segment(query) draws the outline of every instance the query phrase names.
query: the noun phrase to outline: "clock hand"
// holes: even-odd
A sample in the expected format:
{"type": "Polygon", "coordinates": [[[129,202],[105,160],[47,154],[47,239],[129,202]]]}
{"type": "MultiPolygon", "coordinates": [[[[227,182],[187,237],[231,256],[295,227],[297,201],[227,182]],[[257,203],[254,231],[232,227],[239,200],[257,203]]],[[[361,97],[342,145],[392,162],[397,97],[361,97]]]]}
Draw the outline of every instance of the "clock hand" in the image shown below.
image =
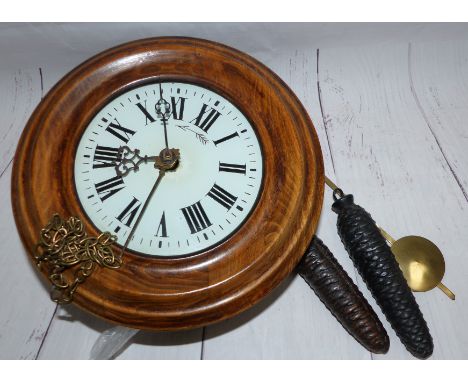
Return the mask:
{"type": "Polygon", "coordinates": [[[139,149],[132,150],[127,146],[120,146],[118,153],[118,161],[114,162],[114,167],[117,175],[122,177],[128,175],[132,171],[138,171],[141,163],[156,162],[158,156],[141,156],[139,149]]]}
{"type": "Polygon", "coordinates": [[[152,197],[159,185],[166,172],[170,170],[175,170],[178,164],[180,156],[178,149],[170,149],[170,159],[166,159],[163,155],[164,149],[163,149],[158,157],[157,155],[154,167],[159,169],[159,174],[153,186],[131,231],[121,251],[121,256],[128,246],[147,208],[152,197]]]}
{"type": "Polygon", "coordinates": [[[127,175],[132,171],[137,172],[141,163],[155,162],[155,167],[157,168],[166,166],[167,164],[179,159],[179,149],[162,150],[159,156],[141,156],[139,149],[132,150],[127,146],[121,146],[118,153],[119,160],[112,162],[117,175],[123,177],[127,175]]]}
{"type": "Polygon", "coordinates": [[[131,240],[138,225],[142,218],[151,198],[165,174],[165,170],[159,170],[159,175],[151,190],[149,195],[146,200],[141,212],[140,213],[127,239],[121,251],[121,255],[122,255],[128,246],[131,240]]]}
{"type": "Polygon", "coordinates": [[[164,99],[162,89],[161,83],[159,83],[160,97],[159,101],[157,102],[155,106],[156,112],[158,117],[161,118],[164,126],[164,131],[166,150],[165,156],[169,156],[169,149],[167,131],[167,121],[169,117],[171,112],[171,108],[169,103],[164,99]]]}

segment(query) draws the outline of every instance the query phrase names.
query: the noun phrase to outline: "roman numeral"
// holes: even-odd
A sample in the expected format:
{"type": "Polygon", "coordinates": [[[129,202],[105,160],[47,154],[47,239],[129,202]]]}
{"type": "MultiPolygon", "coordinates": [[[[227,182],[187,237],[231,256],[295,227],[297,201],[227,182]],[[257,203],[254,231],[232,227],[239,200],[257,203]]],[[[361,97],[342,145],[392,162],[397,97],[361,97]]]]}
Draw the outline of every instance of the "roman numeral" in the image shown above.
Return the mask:
{"type": "Polygon", "coordinates": [[[145,125],[148,125],[148,121],[149,119],[150,123],[155,122],[155,120],[151,114],[148,111],[146,107],[147,100],[144,101],[144,106],[139,102],[140,103],[136,103],[136,104],[139,109],[145,116],[145,125]]]}
{"type": "Polygon", "coordinates": [[[191,234],[194,234],[201,231],[206,228],[212,225],[203,208],[200,201],[192,205],[181,209],[184,216],[189,227],[191,234]]]}
{"type": "MultiPolygon", "coordinates": [[[[111,122],[105,130],[107,131],[125,143],[128,143],[130,136],[134,135],[135,131],[131,130],[120,125],[120,123],[115,118],[115,122],[111,122]]],[[[107,122],[107,120],[103,118],[103,121],[107,122]]]]}
{"type": "Polygon", "coordinates": [[[222,138],[218,140],[214,140],[213,142],[216,146],[221,143],[231,139],[239,136],[237,132],[234,133],[229,135],[222,138]]]}
{"type": "Polygon", "coordinates": [[[117,217],[118,220],[122,223],[129,227],[131,227],[131,225],[137,213],[141,206],[141,203],[134,196],[133,199],[117,217]]]}
{"type": "Polygon", "coordinates": [[[207,195],[227,209],[229,210],[235,203],[237,199],[237,197],[236,197],[221,187],[216,184],[214,184],[214,185],[208,193],[207,195]]]}
{"type": "Polygon", "coordinates": [[[219,112],[205,104],[203,104],[203,106],[198,116],[191,121],[189,121],[199,127],[206,132],[210,129],[213,124],[218,118],[221,114],[219,112]]]}
{"type": "Polygon", "coordinates": [[[165,212],[163,212],[157,231],[155,236],[160,237],[168,237],[167,232],[166,221],[165,216],[165,212]],[[159,233],[161,230],[161,236],[159,233]]]}
{"type": "Polygon", "coordinates": [[[171,97],[171,103],[172,115],[174,120],[183,120],[183,116],[185,103],[186,98],[182,97],[178,97],[177,103],[175,97],[171,97]]]}
{"type": "Polygon", "coordinates": [[[111,167],[115,165],[119,158],[119,149],[117,148],[110,147],[97,145],[94,155],[93,160],[93,169],[100,168],[111,167]]]}
{"type": "Polygon", "coordinates": [[[219,162],[219,171],[244,174],[245,176],[246,172],[246,165],[231,164],[227,163],[219,162]]]}
{"type": "Polygon", "coordinates": [[[101,200],[104,201],[121,190],[125,187],[122,177],[117,176],[95,184],[96,190],[101,200]]]}

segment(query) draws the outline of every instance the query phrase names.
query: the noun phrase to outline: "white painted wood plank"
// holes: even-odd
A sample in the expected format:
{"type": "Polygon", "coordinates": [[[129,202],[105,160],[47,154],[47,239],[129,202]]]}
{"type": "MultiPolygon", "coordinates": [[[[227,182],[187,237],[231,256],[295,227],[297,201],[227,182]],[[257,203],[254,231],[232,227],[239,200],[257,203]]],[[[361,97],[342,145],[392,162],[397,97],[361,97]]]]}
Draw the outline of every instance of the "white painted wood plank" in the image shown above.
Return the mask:
{"type": "MultiPolygon", "coordinates": [[[[360,346],[341,326],[300,277],[293,275],[255,307],[237,317],[222,323],[206,328],[206,337],[204,345],[204,359],[370,359],[370,353],[360,346]]],[[[312,49],[303,52],[291,52],[279,55],[270,64],[271,68],[277,72],[291,87],[302,101],[309,112],[318,131],[325,159],[325,166],[330,176],[334,176],[329,154],[319,106],[316,78],[316,51],[312,49]]],[[[340,243],[335,228],[336,220],[330,209],[331,194],[327,189],[318,235],[323,239],[352,278],[356,277],[351,262],[340,243]]]]}
{"type": "MultiPolygon", "coordinates": [[[[468,187],[468,129],[467,125],[468,111],[468,41],[451,41],[444,44],[413,44],[409,46],[409,67],[413,88],[418,104],[436,143],[439,147],[465,198],[465,202],[460,205],[460,213],[467,217],[468,187]]],[[[455,341],[452,325],[456,325],[461,332],[467,315],[463,300],[468,272],[466,265],[467,261],[463,246],[466,235],[466,225],[458,240],[460,245],[453,245],[448,238],[440,243],[445,253],[446,267],[444,283],[451,288],[455,289],[460,312],[442,312],[440,321],[450,322],[452,314],[460,314],[459,319],[453,324],[441,329],[441,335],[455,341]]],[[[453,358],[466,359],[468,352],[468,336],[457,336],[458,347],[462,347],[463,351],[459,353],[454,350],[453,358]]],[[[448,220],[445,230],[452,230],[452,226],[448,220]]],[[[450,209],[445,213],[450,216],[450,209]]]]}
{"type": "Polygon", "coordinates": [[[76,63],[102,50],[127,41],[154,36],[189,36],[209,39],[230,45],[261,58],[275,57],[277,52],[284,52],[291,48],[306,49],[319,46],[323,48],[354,46],[383,42],[407,42],[409,35],[412,41],[444,41],[452,39],[464,39],[468,31],[468,24],[463,23],[280,23],[106,23],[18,23],[2,26],[0,37],[0,51],[9,54],[2,54],[2,65],[15,68],[17,64],[33,62],[40,67],[50,66],[55,62],[72,61],[76,63]]]}
{"type": "Polygon", "coordinates": [[[2,101],[0,104],[0,174],[5,170],[12,159],[14,155],[18,139],[30,115],[35,107],[39,102],[41,98],[41,76],[38,68],[28,69],[19,69],[11,70],[0,68],[0,98],[2,101]]]}
{"type": "MultiPolygon", "coordinates": [[[[112,327],[113,325],[82,311],[71,304],[70,306],[60,307],[55,315],[38,357],[40,359],[89,359],[91,348],[101,332],[112,327]]],[[[139,332],[122,350],[115,359],[200,359],[202,344],[202,329],[190,331],[173,333],[167,332],[163,333],[139,332]]]]}
{"type": "Polygon", "coordinates": [[[167,360],[171,359],[178,360],[197,360],[201,359],[202,351],[202,329],[180,332],[141,332],[136,335],[132,341],[131,345],[116,358],[119,359],[134,360],[143,359],[158,359],[167,360]]]}
{"type": "Polygon", "coordinates": [[[369,359],[369,353],[364,349],[350,336],[343,329],[300,277],[292,276],[265,299],[248,311],[228,321],[206,328],[206,335],[204,345],[204,359],[369,359]]]}
{"type": "Polygon", "coordinates": [[[38,68],[31,68],[20,69],[10,70],[3,67],[0,71],[0,97],[3,101],[0,105],[0,191],[1,195],[0,218],[0,241],[2,245],[0,256],[0,277],[2,287],[0,293],[3,308],[0,312],[0,358],[15,359],[34,359],[40,347],[55,309],[55,305],[50,300],[45,285],[29,260],[21,243],[13,217],[10,194],[12,162],[18,139],[29,117],[42,96],[41,74],[38,68]]]}
{"type": "MultiPolygon", "coordinates": [[[[464,254],[467,220],[466,201],[441,151],[421,114],[411,90],[408,71],[408,44],[360,48],[321,51],[319,62],[322,99],[338,181],[344,190],[355,195],[355,201],[365,207],[381,225],[397,238],[409,234],[425,236],[437,243],[446,255],[447,271],[447,283],[457,294],[458,302],[452,302],[437,290],[424,294],[418,293],[416,297],[433,335],[435,346],[433,358],[464,358],[468,357],[467,332],[461,329],[468,318],[466,305],[460,302],[465,300],[468,263],[464,254]]],[[[386,321],[382,318],[391,336],[391,346],[389,354],[373,358],[411,358],[396,337],[386,321]]]]}
{"type": "Polygon", "coordinates": [[[45,285],[24,250],[17,231],[12,212],[10,194],[12,165],[10,165],[0,178],[0,241],[1,245],[0,256],[0,278],[1,282],[0,299],[2,306],[0,310],[0,359],[34,359],[40,347],[55,309],[55,304],[51,302],[45,285]]]}
{"type": "Polygon", "coordinates": [[[408,46],[409,64],[409,69],[414,92],[419,106],[429,128],[456,178],[468,202],[468,71],[468,41],[457,42],[451,41],[444,44],[425,43],[413,44],[408,46]]]}

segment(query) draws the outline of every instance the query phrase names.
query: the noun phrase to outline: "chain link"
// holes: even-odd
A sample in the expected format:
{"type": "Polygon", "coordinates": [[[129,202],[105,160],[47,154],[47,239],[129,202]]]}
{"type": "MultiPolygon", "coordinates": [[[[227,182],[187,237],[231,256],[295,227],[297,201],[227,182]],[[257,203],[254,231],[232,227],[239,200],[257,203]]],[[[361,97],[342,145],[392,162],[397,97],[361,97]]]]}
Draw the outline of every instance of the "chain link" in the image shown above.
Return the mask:
{"type": "Polygon", "coordinates": [[[35,256],[36,264],[40,269],[46,268],[49,272],[49,279],[52,283],[51,299],[60,304],[66,304],[72,302],[75,291],[95,270],[96,264],[102,267],[116,269],[122,265],[122,257],[113,253],[111,246],[118,238],[108,232],[101,233],[98,237],[88,237],[85,231],[81,220],[75,217],[71,217],[67,220],[63,220],[58,214],[54,214],[45,228],[41,230],[39,242],[36,246],[35,256]]]}

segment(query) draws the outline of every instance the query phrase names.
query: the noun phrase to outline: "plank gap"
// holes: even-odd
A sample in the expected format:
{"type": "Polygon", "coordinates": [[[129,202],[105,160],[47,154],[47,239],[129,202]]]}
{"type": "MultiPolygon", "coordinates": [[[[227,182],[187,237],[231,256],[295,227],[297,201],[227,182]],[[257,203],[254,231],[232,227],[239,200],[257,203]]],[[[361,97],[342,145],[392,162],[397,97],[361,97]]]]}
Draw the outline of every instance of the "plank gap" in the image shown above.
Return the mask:
{"type": "MultiPolygon", "coordinates": [[[[316,72],[317,80],[316,78],[319,104],[320,108],[320,114],[321,114],[329,152],[330,152],[330,158],[336,183],[338,187],[340,187],[335,167],[333,152],[328,131],[327,121],[324,110],[322,96],[322,92],[320,84],[320,50],[321,49],[317,48],[316,53],[316,72]]],[[[363,287],[362,283],[360,281],[358,273],[356,268],[353,263],[353,273],[354,275],[353,280],[359,290],[363,287]]],[[[371,360],[375,360],[374,359],[372,352],[368,351],[371,360]]],[[[367,285],[363,284],[367,289],[367,285]]]]}
{"type": "Polygon", "coordinates": [[[12,163],[14,158],[14,155],[10,160],[5,168],[0,174],[0,180],[1,178],[6,171],[8,170],[12,163]]]}
{"type": "Polygon", "coordinates": [[[415,89],[413,80],[413,76],[411,68],[411,55],[412,47],[411,43],[408,43],[408,70],[410,86],[411,92],[412,94],[418,109],[422,116],[426,124],[438,147],[449,169],[456,181],[463,194],[466,201],[468,202],[468,194],[462,184],[456,173],[452,167],[444,151],[427,115],[420,101],[415,89]]]}
{"type": "Polygon", "coordinates": [[[319,104],[325,133],[329,150],[333,171],[336,175],[333,155],[332,151],[328,132],[327,123],[325,116],[322,99],[322,94],[320,85],[319,68],[319,49],[317,49],[316,52],[317,59],[316,60],[317,87],[319,104]]]}
{"type": "Polygon", "coordinates": [[[200,360],[203,360],[204,358],[204,349],[205,337],[206,327],[204,327],[202,328],[202,332],[201,347],[200,360]]]}
{"type": "Polygon", "coordinates": [[[40,67],[39,67],[40,83],[41,95],[41,99],[45,98],[44,97],[44,93],[43,78],[42,68],[40,67]]]}
{"type": "MultiPolygon", "coordinates": [[[[322,118],[325,133],[327,140],[328,149],[330,153],[330,157],[332,165],[333,171],[338,187],[340,187],[339,184],[335,168],[333,154],[332,146],[330,142],[327,126],[327,122],[325,116],[321,92],[320,82],[319,69],[319,61],[320,49],[317,47],[316,56],[317,54],[316,61],[317,86],[320,111],[322,118]]],[[[353,265],[354,277],[354,281],[360,288],[359,281],[357,271],[353,265]]]]}
{"type": "Polygon", "coordinates": [[[34,359],[37,360],[40,354],[44,344],[50,328],[57,312],[58,308],[58,304],[56,304],[55,308],[48,325],[38,350],[34,359]]]}

